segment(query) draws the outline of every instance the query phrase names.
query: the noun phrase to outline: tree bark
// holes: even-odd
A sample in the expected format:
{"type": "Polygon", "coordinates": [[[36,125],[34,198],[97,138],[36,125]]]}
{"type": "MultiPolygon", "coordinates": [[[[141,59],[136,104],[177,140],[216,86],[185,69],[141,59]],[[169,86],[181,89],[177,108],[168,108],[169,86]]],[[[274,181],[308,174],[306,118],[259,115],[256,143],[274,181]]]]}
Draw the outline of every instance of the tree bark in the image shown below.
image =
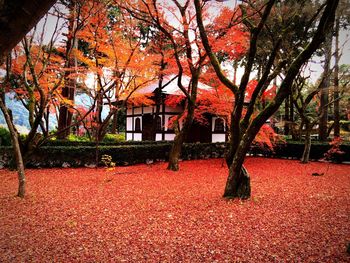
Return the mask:
{"type": "Polygon", "coordinates": [[[18,133],[13,123],[10,115],[1,97],[0,99],[0,104],[1,112],[2,110],[4,116],[11,135],[11,140],[15,158],[19,183],[17,196],[23,198],[24,198],[25,194],[25,190],[26,182],[25,176],[24,165],[20,146],[18,138],[18,133]]]}
{"type": "Polygon", "coordinates": [[[330,65],[332,54],[332,31],[331,31],[327,34],[325,44],[325,54],[324,71],[323,73],[325,77],[324,78],[322,85],[320,102],[320,106],[321,116],[319,124],[319,137],[320,141],[326,141],[328,136],[328,106],[329,98],[330,76],[330,65]]]}
{"type": "Polygon", "coordinates": [[[117,134],[118,130],[118,117],[119,111],[116,111],[113,115],[112,123],[111,132],[113,134],[117,134]]]}
{"type": "Polygon", "coordinates": [[[177,171],[179,170],[179,159],[181,155],[182,146],[190,129],[193,122],[194,116],[194,105],[191,103],[189,103],[187,112],[187,116],[185,119],[185,121],[181,130],[179,130],[174,139],[171,150],[169,155],[168,170],[177,171]]]}
{"type": "Polygon", "coordinates": [[[339,17],[336,19],[335,26],[335,52],[334,56],[335,56],[334,77],[334,137],[339,137],[340,135],[340,116],[339,85],[339,34],[339,28],[340,24],[339,17]]]}
{"type": "Polygon", "coordinates": [[[44,15],[57,0],[33,0],[29,1],[21,0],[4,0],[0,2],[0,58],[2,59],[4,55],[8,53],[35,25],[44,15]]]}
{"type": "Polygon", "coordinates": [[[183,131],[181,131],[175,136],[169,156],[169,160],[167,169],[173,171],[178,171],[179,169],[179,159],[181,155],[182,146],[184,141],[184,135],[185,135],[183,131]]]}
{"type": "Polygon", "coordinates": [[[309,161],[310,152],[311,148],[311,131],[312,127],[309,122],[306,122],[305,124],[306,126],[305,141],[303,154],[302,156],[301,163],[308,163],[309,161]]]}
{"type": "Polygon", "coordinates": [[[286,98],[285,101],[285,107],[284,111],[285,109],[284,120],[285,121],[284,128],[284,135],[289,135],[290,131],[290,120],[289,116],[290,110],[289,98],[286,98]]]}
{"type": "Polygon", "coordinates": [[[229,173],[225,188],[224,194],[223,197],[229,199],[237,198],[242,199],[248,199],[251,195],[250,177],[245,167],[240,162],[234,161],[230,167],[229,169],[229,173]]]}
{"type": "MultiPolygon", "coordinates": [[[[66,53],[65,57],[66,61],[66,68],[72,68],[76,66],[76,60],[74,56],[72,56],[72,49],[77,47],[77,42],[75,37],[76,23],[75,19],[75,15],[70,15],[69,20],[68,31],[66,45],[66,53]]],[[[71,129],[67,128],[71,125],[73,115],[69,108],[64,101],[60,106],[59,110],[58,131],[62,131],[64,132],[59,132],[57,137],[60,139],[66,139],[70,134],[71,129]]],[[[70,72],[66,70],[64,78],[66,80],[64,81],[65,85],[62,89],[61,93],[62,97],[71,101],[74,101],[76,86],[76,80],[69,78],[70,72]]],[[[70,13],[75,13],[76,5],[74,0],[68,6],[70,13]]]]}

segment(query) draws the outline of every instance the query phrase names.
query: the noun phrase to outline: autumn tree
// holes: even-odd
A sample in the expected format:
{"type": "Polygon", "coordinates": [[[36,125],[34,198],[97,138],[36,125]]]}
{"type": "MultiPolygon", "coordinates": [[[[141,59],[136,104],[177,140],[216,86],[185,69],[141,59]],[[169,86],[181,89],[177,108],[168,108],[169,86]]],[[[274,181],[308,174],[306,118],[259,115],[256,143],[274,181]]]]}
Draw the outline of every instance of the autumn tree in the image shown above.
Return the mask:
{"type": "Polygon", "coordinates": [[[75,55],[79,63],[85,67],[86,76],[90,78],[85,80],[91,82],[90,86],[84,91],[92,98],[94,109],[92,130],[96,141],[100,141],[104,137],[107,132],[107,128],[112,118],[121,107],[125,107],[127,101],[134,94],[136,90],[142,87],[151,81],[155,72],[153,62],[153,57],[147,53],[147,49],[142,47],[142,43],[143,39],[140,33],[139,23],[128,14],[123,12],[116,7],[107,5],[98,1],[91,1],[90,5],[85,6],[83,12],[93,13],[88,19],[82,30],[78,32],[77,37],[84,48],[76,51],[75,55]],[[108,106],[107,114],[103,117],[103,109],[108,106]]]}
{"type": "Polygon", "coordinates": [[[72,121],[73,113],[72,106],[74,106],[74,100],[76,91],[76,87],[77,79],[73,76],[77,71],[77,61],[74,55],[74,49],[78,49],[78,41],[76,37],[78,30],[82,28],[86,20],[90,14],[84,14],[87,16],[83,18],[81,12],[83,4],[83,1],[75,0],[61,0],[61,2],[68,11],[68,15],[66,20],[67,24],[67,30],[65,42],[65,51],[62,55],[65,61],[63,67],[71,69],[65,72],[64,81],[64,85],[61,90],[61,95],[62,99],[60,100],[58,124],[57,128],[59,132],[57,136],[60,139],[65,139],[70,133],[70,128],[72,121]]]}
{"type": "MultiPolygon", "coordinates": [[[[23,3],[20,1],[3,1],[0,6],[0,13],[2,18],[0,22],[0,28],[3,30],[0,38],[0,62],[2,62],[4,57],[25,35],[40,19],[56,1],[55,0],[45,1],[34,1],[23,3]]],[[[11,113],[5,104],[4,95],[5,91],[3,85],[0,89],[0,106],[1,110],[4,115],[7,125],[10,131],[12,144],[16,163],[19,183],[18,194],[19,197],[23,198],[25,194],[25,176],[23,160],[18,139],[18,134],[12,119],[11,113]]],[[[7,59],[6,64],[9,65],[9,59],[7,59]]]]}
{"type": "MultiPolygon", "coordinates": [[[[231,139],[229,145],[229,153],[226,160],[229,168],[229,173],[224,193],[224,197],[229,198],[249,198],[251,189],[249,175],[243,164],[247,152],[252,142],[260,129],[291,93],[292,84],[300,69],[310,58],[324,40],[333,23],[338,1],[325,1],[318,13],[314,15],[320,19],[310,21],[311,24],[317,23],[317,28],[307,45],[300,46],[300,51],[293,55],[292,61],[287,66],[285,61],[279,59],[281,49],[280,48],[284,43],[284,34],[295,30],[287,21],[280,33],[271,35],[273,46],[265,52],[269,52],[268,59],[252,95],[248,105],[245,110],[244,104],[246,91],[255,61],[257,53],[257,42],[262,31],[269,31],[269,27],[267,21],[277,3],[273,0],[265,1],[262,3],[254,1],[247,1],[239,6],[243,14],[242,21],[250,35],[250,43],[244,68],[244,72],[239,85],[235,85],[224,73],[216,55],[212,50],[211,43],[208,37],[207,30],[203,23],[203,11],[206,3],[199,0],[195,0],[196,11],[196,15],[200,31],[202,42],[219,79],[234,94],[235,100],[234,110],[232,111],[231,132],[231,139]],[[274,78],[281,72],[282,67],[284,75],[282,81],[278,90],[272,101],[265,106],[258,115],[254,115],[256,102],[260,95],[274,78]]],[[[305,33],[309,33],[310,27],[305,27],[305,33]]],[[[300,10],[296,9],[294,14],[297,15],[300,10]]],[[[302,4],[299,8],[303,8],[302,4]]]]}
{"type": "MultiPolygon", "coordinates": [[[[55,92],[59,89],[61,82],[61,78],[56,78],[61,65],[60,60],[54,53],[54,42],[57,31],[54,32],[49,43],[44,44],[44,34],[36,34],[36,30],[33,30],[11,54],[7,56],[5,66],[6,74],[2,79],[2,85],[0,106],[10,131],[14,150],[18,174],[19,174],[19,187],[18,196],[23,197],[25,193],[25,183],[23,157],[31,152],[36,146],[40,139],[37,133],[39,126],[45,133],[45,127],[43,120],[49,109],[49,104],[54,100],[55,92]],[[29,123],[31,128],[27,137],[23,139],[20,137],[14,124],[10,109],[6,108],[4,97],[6,92],[13,92],[22,102],[29,112],[29,123]]],[[[55,26],[58,27],[58,21],[55,26]]]]}
{"type": "Polygon", "coordinates": [[[320,92],[322,88],[322,81],[324,81],[324,77],[316,87],[312,87],[308,82],[308,77],[305,77],[299,74],[294,81],[292,90],[293,102],[296,108],[301,120],[300,129],[300,135],[305,137],[304,142],[304,149],[303,154],[301,158],[302,163],[309,163],[309,157],[312,144],[311,139],[311,132],[322,116],[323,112],[321,108],[316,109],[317,104],[319,104],[319,101],[317,101],[317,96],[320,92]]]}
{"type": "Polygon", "coordinates": [[[339,7],[337,11],[336,16],[334,28],[334,37],[335,43],[334,58],[334,72],[333,76],[334,88],[333,96],[334,106],[334,136],[339,138],[340,134],[340,121],[341,117],[340,108],[340,96],[341,90],[339,82],[340,82],[340,75],[339,70],[340,66],[339,63],[342,53],[340,43],[339,35],[340,31],[348,28],[350,24],[350,6],[349,2],[345,1],[340,1],[339,7]]]}

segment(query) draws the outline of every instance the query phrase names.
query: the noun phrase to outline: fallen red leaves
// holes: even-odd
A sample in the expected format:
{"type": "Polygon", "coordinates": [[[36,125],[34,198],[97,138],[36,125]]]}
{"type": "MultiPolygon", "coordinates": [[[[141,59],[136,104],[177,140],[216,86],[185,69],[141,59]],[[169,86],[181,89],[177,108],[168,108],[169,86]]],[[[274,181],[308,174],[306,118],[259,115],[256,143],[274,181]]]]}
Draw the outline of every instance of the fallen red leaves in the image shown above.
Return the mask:
{"type": "Polygon", "coordinates": [[[222,160],[191,161],[181,163],[181,171],[176,173],[165,170],[166,163],[116,168],[113,172],[102,169],[49,169],[27,170],[28,196],[23,200],[14,197],[17,186],[16,173],[0,170],[0,262],[103,262],[107,261],[166,262],[242,261],[247,262],[349,262],[350,258],[346,253],[346,247],[350,239],[350,187],[349,166],[330,164],[322,163],[300,164],[296,161],[256,158],[248,158],[246,164],[252,178],[252,198],[248,201],[226,201],[221,198],[228,170],[221,167],[222,160]],[[313,172],[326,173],[319,177],[311,176],[313,172]]]}

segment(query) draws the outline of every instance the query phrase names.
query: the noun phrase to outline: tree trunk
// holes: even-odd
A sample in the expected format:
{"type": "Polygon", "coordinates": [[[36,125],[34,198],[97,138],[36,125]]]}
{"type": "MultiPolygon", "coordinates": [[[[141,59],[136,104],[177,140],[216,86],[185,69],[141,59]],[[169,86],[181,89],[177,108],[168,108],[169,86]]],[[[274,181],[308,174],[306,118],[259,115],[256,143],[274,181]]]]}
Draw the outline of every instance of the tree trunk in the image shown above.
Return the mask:
{"type": "MultiPolygon", "coordinates": [[[[75,57],[72,54],[72,49],[77,47],[77,43],[74,32],[76,30],[76,26],[75,15],[69,16],[69,22],[67,38],[66,45],[66,67],[69,68],[76,67],[77,62],[75,57]]],[[[69,107],[65,102],[60,105],[59,112],[58,131],[64,131],[59,133],[57,137],[60,139],[66,139],[70,134],[70,129],[67,128],[71,125],[72,119],[72,113],[69,109],[70,105],[69,107]]],[[[62,97],[71,101],[74,101],[76,87],[76,81],[70,78],[70,73],[71,72],[67,71],[64,76],[65,82],[64,80],[65,85],[62,89],[61,93],[62,97]]],[[[71,1],[73,2],[69,5],[69,11],[74,14],[76,11],[75,1],[71,1]]]]}
{"type": "MultiPolygon", "coordinates": [[[[168,170],[177,171],[179,170],[179,159],[181,155],[182,146],[191,127],[193,122],[194,116],[194,104],[192,103],[188,103],[187,116],[183,125],[182,129],[178,131],[174,139],[171,150],[169,156],[168,170]]],[[[176,127],[173,128],[176,130],[176,127]]]]}
{"type": "Polygon", "coordinates": [[[332,31],[331,31],[327,34],[325,44],[325,55],[324,70],[323,75],[324,73],[324,79],[322,85],[320,103],[320,110],[321,116],[319,124],[319,137],[320,141],[326,141],[328,136],[328,132],[327,134],[328,128],[328,105],[329,97],[330,75],[330,65],[332,54],[332,31]]]}
{"type": "Polygon", "coordinates": [[[18,193],[17,195],[22,198],[24,198],[25,194],[25,189],[26,183],[24,167],[22,155],[20,146],[18,138],[18,134],[13,123],[10,115],[7,108],[2,100],[2,98],[0,98],[0,105],[1,111],[2,111],[9,129],[10,130],[12,145],[16,162],[17,171],[19,184],[18,189],[18,193]]]}
{"type": "Polygon", "coordinates": [[[309,161],[310,152],[311,148],[311,135],[312,125],[311,127],[310,123],[306,123],[306,129],[305,140],[304,149],[301,161],[301,163],[308,163],[309,161]]]}
{"type": "Polygon", "coordinates": [[[113,115],[112,123],[111,132],[113,134],[117,134],[118,126],[118,117],[119,111],[116,111],[113,115]]]}
{"type": "Polygon", "coordinates": [[[169,156],[169,160],[167,169],[173,171],[178,171],[179,169],[179,159],[181,155],[182,146],[184,141],[184,133],[182,129],[176,136],[175,136],[169,156]]]}
{"type": "Polygon", "coordinates": [[[290,122],[289,113],[290,113],[289,106],[290,108],[289,104],[290,100],[289,102],[289,98],[288,96],[285,100],[285,107],[284,111],[285,109],[284,120],[285,121],[284,128],[284,135],[289,135],[290,131],[290,124],[289,120],[290,122]]]}
{"type": "Polygon", "coordinates": [[[244,166],[238,162],[234,161],[231,166],[229,170],[229,174],[226,185],[223,197],[229,199],[237,198],[244,199],[248,199],[251,195],[250,178],[248,173],[244,166]]]}
{"type": "MultiPolygon", "coordinates": [[[[248,173],[243,164],[246,154],[252,141],[254,137],[254,133],[257,133],[259,129],[256,129],[256,132],[252,130],[246,132],[248,133],[240,139],[243,141],[236,147],[232,149],[233,158],[231,162],[232,163],[228,163],[229,170],[229,174],[227,179],[224,193],[223,198],[233,199],[234,198],[247,199],[250,197],[251,193],[250,178],[248,173]],[[247,134],[251,135],[249,136],[247,134]]],[[[238,134],[234,134],[234,136],[239,136],[238,134]]]]}
{"type": "Polygon", "coordinates": [[[157,121],[160,115],[160,108],[162,103],[164,103],[162,100],[162,88],[161,90],[162,84],[162,79],[160,79],[159,83],[159,87],[155,90],[154,95],[155,93],[155,111],[153,115],[152,122],[151,135],[151,139],[152,141],[156,141],[157,125],[157,121]]]}
{"type": "Polygon", "coordinates": [[[339,34],[339,26],[340,22],[339,17],[336,19],[335,26],[335,52],[334,56],[335,56],[334,77],[334,137],[339,137],[340,135],[340,116],[339,85],[339,34]]]}
{"type": "Polygon", "coordinates": [[[296,140],[296,135],[294,123],[294,109],[293,100],[293,96],[291,93],[287,99],[289,99],[289,114],[290,128],[290,132],[292,136],[292,139],[295,140],[296,140]]]}

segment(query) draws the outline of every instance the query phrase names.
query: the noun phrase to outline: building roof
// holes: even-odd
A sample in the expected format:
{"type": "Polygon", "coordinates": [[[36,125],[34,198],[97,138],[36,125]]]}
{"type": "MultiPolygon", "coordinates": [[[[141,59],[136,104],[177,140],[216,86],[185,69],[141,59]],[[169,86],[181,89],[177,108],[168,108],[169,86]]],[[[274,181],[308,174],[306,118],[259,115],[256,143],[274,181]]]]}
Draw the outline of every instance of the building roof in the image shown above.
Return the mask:
{"type": "MultiPolygon", "coordinates": [[[[163,93],[173,95],[182,94],[181,90],[179,89],[177,81],[178,81],[178,77],[174,74],[164,76],[163,82],[163,86],[166,85],[162,90],[163,93]]],[[[147,94],[152,93],[157,89],[159,84],[158,80],[156,80],[149,85],[145,87],[138,90],[137,89],[137,93],[142,94],[147,94]]],[[[182,75],[182,84],[185,88],[188,87],[191,79],[189,76],[182,75]]],[[[200,82],[198,84],[198,89],[201,90],[210,90],[214,88],[200,82]]]]}

